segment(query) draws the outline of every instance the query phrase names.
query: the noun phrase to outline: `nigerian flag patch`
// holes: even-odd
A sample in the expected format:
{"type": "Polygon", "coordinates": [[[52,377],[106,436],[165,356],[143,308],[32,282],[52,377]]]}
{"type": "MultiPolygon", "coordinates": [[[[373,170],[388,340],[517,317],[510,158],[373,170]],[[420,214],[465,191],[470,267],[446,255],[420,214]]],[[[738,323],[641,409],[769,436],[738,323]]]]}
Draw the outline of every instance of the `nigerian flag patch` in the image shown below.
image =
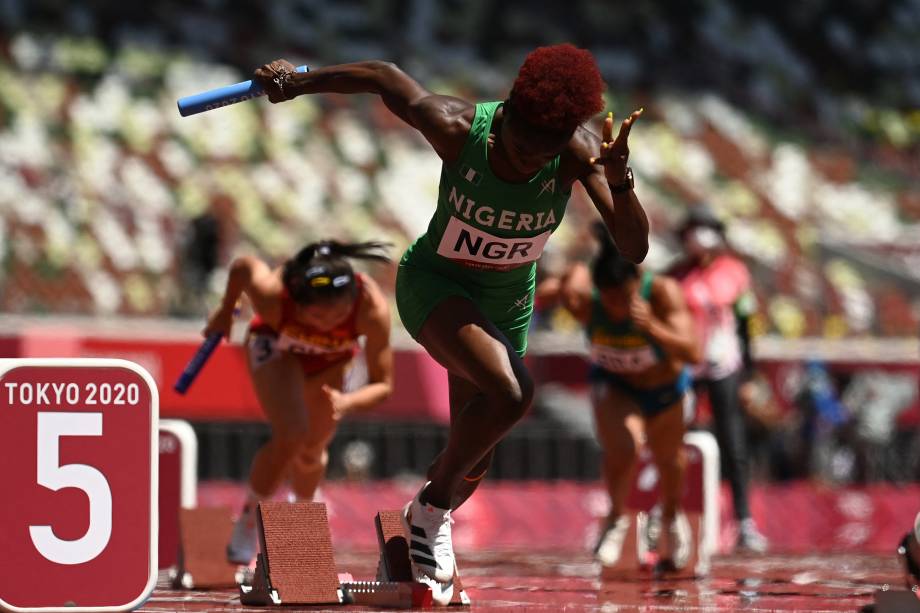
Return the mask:
{"type": "Polygon", "coordinates": [[[479,172],[475,170],[468,165],[463,165],[460,169],[461,176],[474,185],[478,186],[480,184],[482,176],[479,172]]]}

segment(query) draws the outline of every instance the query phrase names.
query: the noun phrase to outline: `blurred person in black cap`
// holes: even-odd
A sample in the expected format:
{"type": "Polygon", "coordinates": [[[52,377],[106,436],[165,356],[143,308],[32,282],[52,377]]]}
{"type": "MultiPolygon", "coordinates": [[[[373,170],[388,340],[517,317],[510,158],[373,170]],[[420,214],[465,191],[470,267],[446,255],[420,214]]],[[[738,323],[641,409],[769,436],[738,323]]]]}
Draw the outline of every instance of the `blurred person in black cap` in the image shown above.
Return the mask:
{"type": "Polygon", "coordinates": [[[205,213],[191,220],[186,229],[181,249],[183,266],[179,267],[179,276],[180,280],[178,302],[175,306],[174,314],[187,315],[197,315],[205,309],[211,277],[219,262],[222,238],[218,217],[211,213],[205,213]]]}
{"type": "Polygon", "coordinates": [[[703,350],[703,361],[694,368],[695,386],[698,392],[706,391],[712,410],[716,436],[720,446],[723,472],[731,485],[735,516],[739,523],[737,545],[739,549],[758,553],[767,551],[768,542],[757,528],[751,516],[749,505],[749,461],[744,420],[739,400],[739,391],[743,382],[749,379],[753,371],[748,323],[755,307],[749,271],[743,262],[729,251],[725,238],[725,226],[706,205],[693,206],[678,231],[685,257],[670,269],[670,274],[681,282],[688,306],[693,314],[703,350]]]}

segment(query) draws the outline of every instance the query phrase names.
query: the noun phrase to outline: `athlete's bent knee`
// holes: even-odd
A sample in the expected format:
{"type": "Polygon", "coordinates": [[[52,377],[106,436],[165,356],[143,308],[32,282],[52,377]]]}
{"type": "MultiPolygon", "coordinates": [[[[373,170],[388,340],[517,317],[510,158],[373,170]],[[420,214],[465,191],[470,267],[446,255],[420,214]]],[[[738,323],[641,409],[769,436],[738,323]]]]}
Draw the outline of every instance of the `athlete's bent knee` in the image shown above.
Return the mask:
{"type": "Polygon", "coordinates": [[[483,391],[493,404],[501,408],[500,415],[512,424],[516,423],[526,414],[532,403],[534,395],[534,384],[532,378],[526,373],[516,375],[510,372],[507,376],[496,382],[483,391]]]}
{"type": "Polygon", "coordinates": [[[295,456],[301,449],[305,440],[307,439],[308,433],[306,429],[301,429],[291,428],[284,432],[273,435],[271,442],[276,448],[280,454],[289,459],[295,456]]]}
{"type": "Polygon", "coordinates": [[[296,474],[310,474],[319,471],[324,471],[328,463],[328,454],[325,449],[313,450],[308,450],[304,449],[294,456],[291,466],[292,471],[296,474]]]}
{"type": "Polygon", "coordinates": [[[491,466],[494,454],[494,449],[488,452],[467,474],[464,478],[465,481],[470,482],[476,482],[483,479],[491,466]]]}

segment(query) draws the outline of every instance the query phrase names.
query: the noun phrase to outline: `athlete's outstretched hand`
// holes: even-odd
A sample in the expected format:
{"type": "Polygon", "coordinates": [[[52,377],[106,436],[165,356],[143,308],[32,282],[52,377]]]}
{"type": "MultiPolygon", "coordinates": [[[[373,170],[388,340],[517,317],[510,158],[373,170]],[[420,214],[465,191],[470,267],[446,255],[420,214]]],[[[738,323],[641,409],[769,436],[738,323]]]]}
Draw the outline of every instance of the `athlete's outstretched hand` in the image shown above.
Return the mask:
{"type": "Polygon", "coordinates": [[[642,114],[645,108],[640,108],[632,113],[622,123],[617,137],[613,140],[613,112],[609,113],[604,122],[600,152],[598,156],[591,159],[591,163],[604,165],[607,182],[611,185],[621,185],[626,179],[626,170],[629,152],[628,143],[628,137],[633,124],[642,114]]]}
{"type": "Polygon", "coordinates": [[[293,74],[296,69],[294,65],[285,59],[278,59],[262,66],[255,70],[254,78],[263,88],[267,94],[269,99],[273,103],[282,102],[288,100],[292,97],[292,93],[283,89],[285,85],[289,82],[287,75],[293,74]]]}
{"type": "Polygon", "coordinates": [[[323,384],[321,388],[324,394],[330,403],[332,410],[334,420],[339,421],[349,412],[350,408],[347,401],[347,395],[327,384],[323,384]]]}

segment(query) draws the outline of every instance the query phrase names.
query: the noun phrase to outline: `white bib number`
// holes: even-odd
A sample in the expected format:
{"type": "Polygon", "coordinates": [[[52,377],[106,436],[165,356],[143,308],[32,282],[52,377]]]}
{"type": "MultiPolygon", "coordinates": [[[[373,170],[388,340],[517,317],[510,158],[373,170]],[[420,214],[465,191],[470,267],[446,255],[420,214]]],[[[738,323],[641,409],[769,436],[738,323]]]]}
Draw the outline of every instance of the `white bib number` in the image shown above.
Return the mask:
{"type": "Polygon", "coordinates": [[[658,359],[652,347],[648,345],[634,349],[618,349],[607,346],[592,344],[590,356],[592,362],[611,372],[624,373],[632,373],[644,371],[654,365],[658,359]]]}
{"type": "Polygon", "coordinates": [[[509,268],[535,261],[539,258],[552,232],[547,231],[533,237],[504,238],[497,237],[472,226],[455,217],[451,217],[440,242],[437,253],[446,258],[472,266],[488,268],[509,268]]]}
{"type": "Polygon", "coordinates": [[[355,340],[350,340],[346,343],[335,345],[323,346],[323,345],[306,342],[300,339],[292,337],[283,333],[278,337],[276,346],[279,351],[285,351],[293,354],[306,355],[322,355],[334,353],[343,353],[349,351],[353,351],[357,343],[355,340]]]}

